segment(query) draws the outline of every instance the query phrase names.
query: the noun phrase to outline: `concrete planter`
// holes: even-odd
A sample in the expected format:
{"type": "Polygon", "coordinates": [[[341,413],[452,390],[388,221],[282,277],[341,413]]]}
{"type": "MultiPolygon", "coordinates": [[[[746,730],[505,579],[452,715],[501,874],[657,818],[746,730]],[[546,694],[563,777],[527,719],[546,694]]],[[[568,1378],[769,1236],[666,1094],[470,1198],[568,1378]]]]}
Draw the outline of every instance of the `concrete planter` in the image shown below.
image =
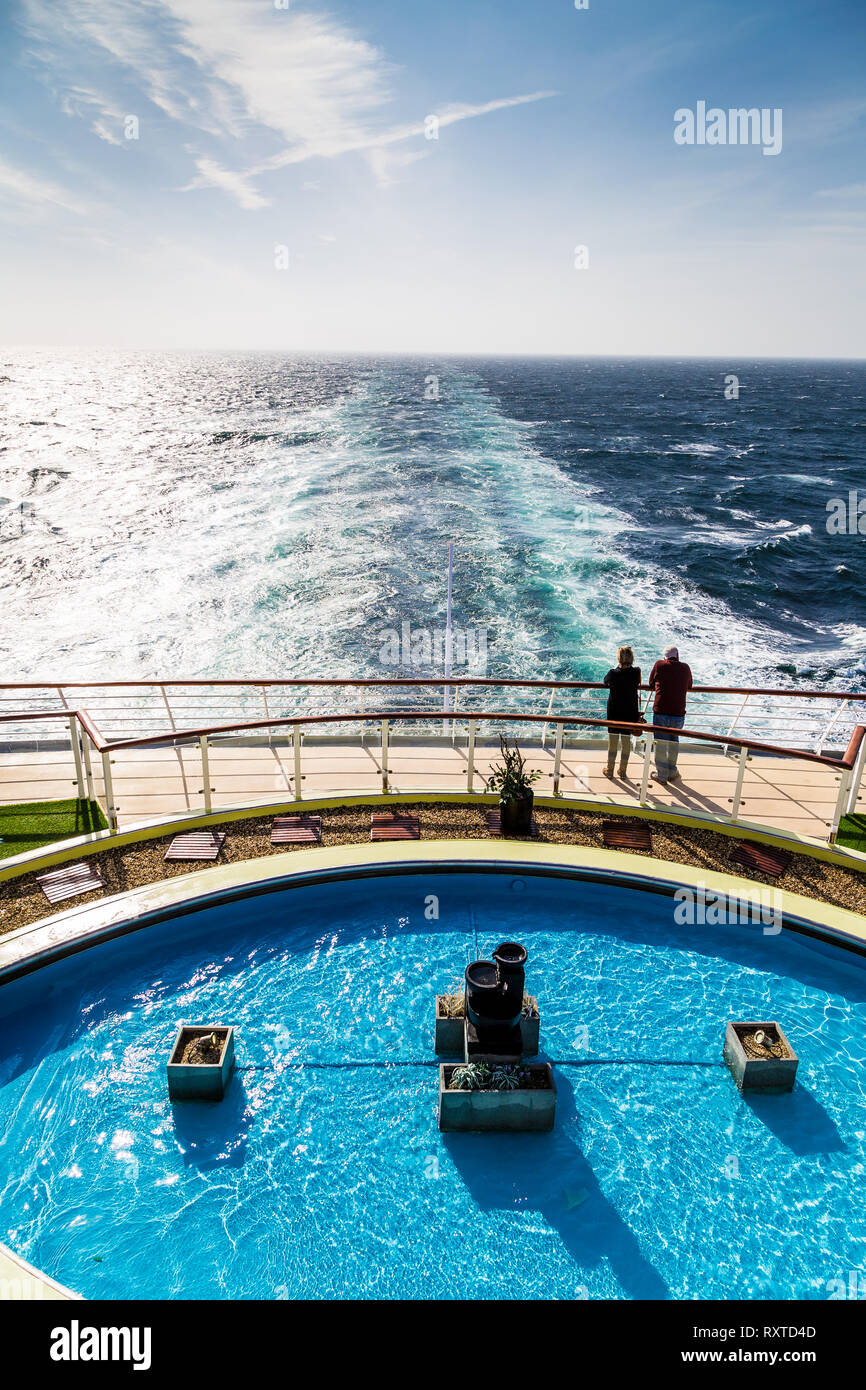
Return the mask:
{"type": "Polygon", "coordinates": [[[780,1026],[776,1022],[734,1021],[727,1023],[723,1055],[740,1091],[759,1090],[779,1093],[791,1091],[794,1085],[798,1063],[798,1059],[780,1026]],[[755,1058],[748,1056],[743,1045],[743,1038],[758,1029],[762,1029],[776,1036],[790,1055],[782,1058],[771,1057],[755,1058]]]}
{"type": "Polygon", "coordinates": [[[555,1121],[556,1090],[550,1064],[534,1064],[529,1068],[534,1074],[543,1073],[546,1083],[545,1089],[524,1089],[512,1091],[460,1091],[447,1089],[454,1066],[442,1063],[439,1069],[439,1128],[443,1131],[551,1131],[555,1121]]]}
{"type": "Polygon", "coordinates": [[[222,1100],[234,1069],[234,1028],[223,1025],[180,1025],[167,1065],[169,1097],[173,1100],[222,1100]],[[188,1044],[194,1039],[214,1032],[223,1037],[219,1063],[211,1064],[187,1063],[180,1060],[188,1044]]]}
{"type": "MultiPolygon", "coordinates": [[[[447,996],[439,995],[436,999],[435,1034],[434,1047],[437,1055],[462,1057],[464,1050],[464,1021],[463,1016],[456,1018],[442,1016],[441,1002],[447,996]]],[[[520,1023],[524,1056],[534,1056],[538,1053],[540,1020],[537,1014],[533,1017],[522,1016],[520,1023]]],[[[533,997],[533,1003],[538,1004],[533,997]]]]}

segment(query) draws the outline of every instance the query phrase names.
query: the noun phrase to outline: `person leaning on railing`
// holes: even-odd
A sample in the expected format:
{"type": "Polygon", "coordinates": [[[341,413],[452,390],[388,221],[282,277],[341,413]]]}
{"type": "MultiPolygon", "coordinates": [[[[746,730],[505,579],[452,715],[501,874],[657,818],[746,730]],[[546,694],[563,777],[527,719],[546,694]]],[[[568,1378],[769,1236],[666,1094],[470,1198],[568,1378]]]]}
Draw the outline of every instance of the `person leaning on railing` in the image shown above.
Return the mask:
{"type": "MultiPolygon", "coordinates": [[[[649,687],[655,690],[653,709],[653,725],[682,729],[685,723],[686,697],[693,685],[691,668],[680,661],[677,646],[668,646],[664,652],[664,658],[655,663],[649,676],[649,687]]],[[[678,735],[663,738],[657,735],[655,747],[656,772],[653,777],[662,785],[681,779],[677,769],[678,747],[678,735]]]]}
{"type": "MultiPolygon", "coordinates": [[[[636,723],[641,721],[639,706],[639,689],[641,682],[641,669],[634,665],[634,654],[631,646],[623,646],[618,649],[618,665],[606,673],[603,684],[610,689],[607,704],[607,719],[615,722],[636,723]]],[[[607,765],[603,772],[606,777],[613,777],[618,746],[620,755],[619,777],[627,778],[627,767],[631,744],[630,734],[609,729],[607,765]]]]}

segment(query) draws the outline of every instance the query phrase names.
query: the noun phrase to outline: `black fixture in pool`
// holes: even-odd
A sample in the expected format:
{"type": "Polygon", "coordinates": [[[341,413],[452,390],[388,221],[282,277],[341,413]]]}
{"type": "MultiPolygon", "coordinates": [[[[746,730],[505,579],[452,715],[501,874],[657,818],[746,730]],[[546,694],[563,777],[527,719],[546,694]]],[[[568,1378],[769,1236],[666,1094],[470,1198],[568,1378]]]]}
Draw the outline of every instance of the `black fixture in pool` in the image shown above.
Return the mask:
{"type": "Polygon", "coordinates": [[[503,942],[493,952],[493,960],[478,960],[470,963],[465,970],[464,1053],[466,1061],[482,1057],[516,1061],[524,1055],[521,1025],[527,952],[518,942],[503,942]]]}

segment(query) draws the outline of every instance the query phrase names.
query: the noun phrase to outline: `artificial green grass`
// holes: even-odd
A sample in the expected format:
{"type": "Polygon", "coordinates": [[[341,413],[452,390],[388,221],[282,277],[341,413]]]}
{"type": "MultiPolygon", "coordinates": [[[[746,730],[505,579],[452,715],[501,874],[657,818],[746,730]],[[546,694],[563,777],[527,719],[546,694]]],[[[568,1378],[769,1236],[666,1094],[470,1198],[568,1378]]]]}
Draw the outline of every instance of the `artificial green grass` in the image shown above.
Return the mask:
{"type": "Polygon", "coordinates": [[[83,799],[16,804],[0,807],[0,860],[59,841],[107,828],[107,821],[95,802],[83,799]]]}
{"type": "Polygon", "coordinates": [[[849,848],[866,853],[866,814],[857,813],[843,817],[841,821],[837,838],[837,844],[849,848]]]}

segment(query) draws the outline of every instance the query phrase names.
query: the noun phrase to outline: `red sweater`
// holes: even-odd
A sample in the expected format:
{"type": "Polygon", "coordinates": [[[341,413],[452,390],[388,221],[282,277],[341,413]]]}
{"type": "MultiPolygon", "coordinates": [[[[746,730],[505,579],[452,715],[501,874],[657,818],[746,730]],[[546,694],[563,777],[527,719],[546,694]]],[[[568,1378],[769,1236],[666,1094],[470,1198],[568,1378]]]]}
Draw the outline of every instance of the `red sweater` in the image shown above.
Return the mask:
{"type": "Polygon", "coordinates": [[[655,663],[650,674],[648,684],[656,690],[653,707],[654,713],[676,716],[684,716],[686,712],[686,693],[692,689],[692,674],[689,666],[677,660],[663,659],[655,663]]]}

